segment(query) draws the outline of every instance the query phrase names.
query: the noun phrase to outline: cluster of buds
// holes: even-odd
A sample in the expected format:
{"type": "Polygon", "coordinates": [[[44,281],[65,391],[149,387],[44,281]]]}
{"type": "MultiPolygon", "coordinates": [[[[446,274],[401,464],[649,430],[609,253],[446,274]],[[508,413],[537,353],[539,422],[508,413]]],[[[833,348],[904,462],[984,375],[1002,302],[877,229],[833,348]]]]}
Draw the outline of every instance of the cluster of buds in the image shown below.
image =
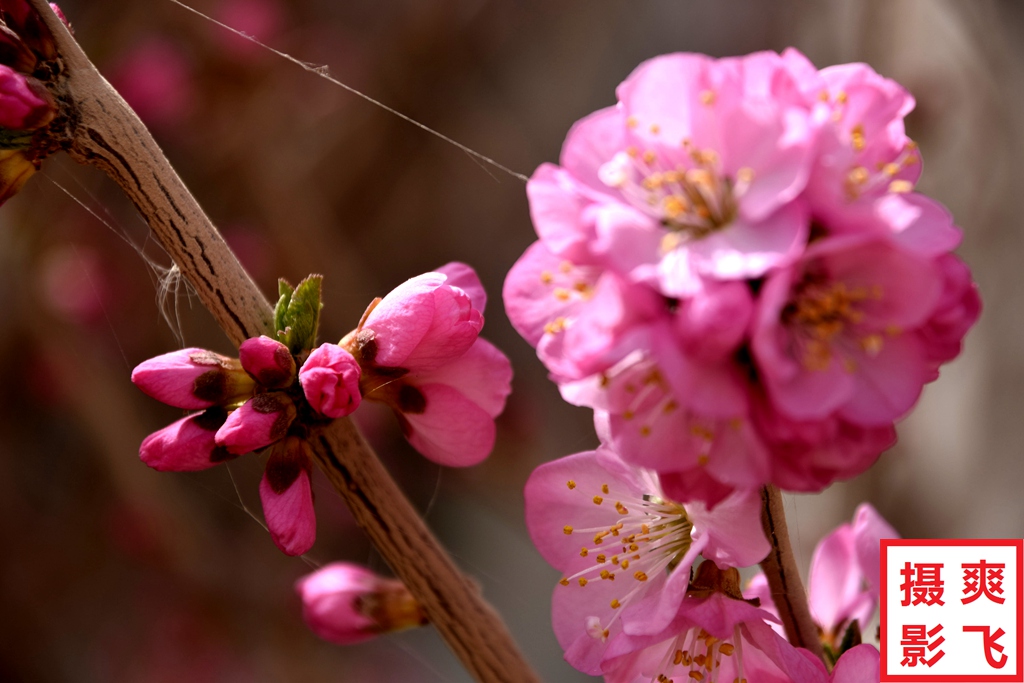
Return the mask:
{"type": "MultiPolygon", "coordinates": [[[[45,129],[54,119],[57,113],[56,105],[44,82],[57,71],[53,65],[56,55],[52,37],[41,18],[26,0],[3,0],[0,4],[0,205],[17,192],[38,168],[43,158],[52,153],[52,145],[45,135],[45,129]]],[[[55,4],[50,7],[67,24],[62,12],[55,4]]]]}
{"type": "Polygon", "coordinates": [[[617,89],[619,103],[580,120],[567,135],[559,166],[544,164],[535,172],[527,187],[537,240],[510,271],[503,294],[513,326],[535,347],[568,402],[593,408],[601,441],[638,466],[656,469],[676,497],[699,495],[712,504],[733,490],[771,483],[789,490],[815,491],[865,471],[895,439],[894,422],[906,414],[942,364],[958,356],[963,336],[979,315],[980,301],[967,267],[952,254],[961,234],[943,206],[913,190],[921,169],[921,152],[904,131],[904,119],[915,101],[901,86],[860,63],[818,69],[793,49],[718,60],[695,54],[669,54],[641,64],[617,89]]]}
{"type": "Polygon", "coordinates": [[[182,349],[147,360],[135,368],[131,380],[148,395],[172,406],[194,412],[145,438],[139,456],[148,465],[160,471],[198,471],[250,452],[270,449],[259,491],[267,524],[275,544],[288,555],[304,554],[315,541],[315,518],[311,483],[313,460],[308,436],[334,419],[350,415],[364,399],[382,402],[394,409],[411,444],[429,458],[446,465],[464,466],[477,463],[492,451],[495,435],[494,418],[501,412],[510,389],[511,368],[506,356],[478,336],[483,324],[484,292],[474,271],[464,264],[453,263],[408,281],[383,298],[373,302],[357,328],[337,344],[315,344],[319,324],[321,276],[311,276],[293,288],[282,280],[275,318],[278,340],[263,336],[242,342],[237,360],[198,348],[182,349]]]}

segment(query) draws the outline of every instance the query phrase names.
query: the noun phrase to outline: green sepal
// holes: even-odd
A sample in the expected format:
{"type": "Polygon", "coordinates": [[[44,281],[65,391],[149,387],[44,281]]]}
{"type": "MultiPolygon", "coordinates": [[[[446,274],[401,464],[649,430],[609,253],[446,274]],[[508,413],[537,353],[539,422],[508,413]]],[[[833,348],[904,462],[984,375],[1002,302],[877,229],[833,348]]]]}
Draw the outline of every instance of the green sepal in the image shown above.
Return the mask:
{"type": "Polygon", "coordinates": [[[283,280],[278,284],[281,296],[275,309],[275,323],[279,340],[287,346],[293,354],[298,355],[315,348],[321,307],[321,293],[322,275],[311,275],[299,283],[294,289],[283,280]]]}
{"type": "Polygon", "coordinates": [[[294,291],[294,289],[283,277],[279,281],[279,298],[274,310],[274,319],[275,331],[279,333],[283,332],[287,326],[285,322],[285,316],[294,291]]]}

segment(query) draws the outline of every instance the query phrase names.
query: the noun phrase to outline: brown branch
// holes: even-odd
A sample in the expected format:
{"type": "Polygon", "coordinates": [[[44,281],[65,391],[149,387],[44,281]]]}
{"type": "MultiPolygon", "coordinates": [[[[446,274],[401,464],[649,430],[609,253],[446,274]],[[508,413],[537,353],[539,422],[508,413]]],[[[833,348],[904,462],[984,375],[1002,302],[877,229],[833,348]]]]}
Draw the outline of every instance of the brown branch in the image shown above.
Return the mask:
{"type": "MultiPolygon", "coordinates": [[[[145,126],[97,70],[44,0],[29,0],[52,32],[61,64],[60,74],[50,86],[59,102],[66,129],[63,142],[73,159],[102,169],[123,189],[233,343],[272,331],[272,309],[167,160],[145,126]]],[[[403,580],[458,657],[477,680],[486,683],[531,683],[537,680],[499,617],[458,569],[412,507],[349,419],[336,420],[313,440],[318,463],[397,575],[403,580]]]]}
{"type": "Polygon", "coordinates": [[[823,660],[824,655],[817,628],[810,614],[807,598],[797,566],[789,537],[781,493],[777,487],[768,484],[762,491],[763,508],[762,519],[765,533],[771,545],[769,554],[760,564],[767,578],[772,598],[784,627],[788,641],[795,646],[806,648],[823,660]]]}

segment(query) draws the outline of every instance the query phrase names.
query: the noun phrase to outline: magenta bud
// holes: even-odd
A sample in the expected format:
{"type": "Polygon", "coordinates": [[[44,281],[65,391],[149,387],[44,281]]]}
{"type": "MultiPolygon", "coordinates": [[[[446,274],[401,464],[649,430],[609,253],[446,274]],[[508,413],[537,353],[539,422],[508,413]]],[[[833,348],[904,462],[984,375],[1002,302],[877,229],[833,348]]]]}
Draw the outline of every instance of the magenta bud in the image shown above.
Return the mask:
{"type": "Polygon", "coordinates": [[[196,410],[235,402],[251,395],[254,388],[253,380],[242,370],[239,360],[228,358],[200,348],[186,348],[149,359],[140,364],[133,370],[132,381],[146,394],[166,404],[188,410],[196,410]]]}
{"type": "Polygon", "coordinates": [[[55,116],[55,108],[44,86],[33,78],[17,72],[5,65],[0,65],[0,128],[15,130],[29,130],[45,126],[55,116]]]}
{"type": "Polygon", "coordinates": [[[353,644],[368,640],[380,634],[423,625],[428,622],[424,611],[400,581],[380,577],[362,567],[350,563],[338,562],[324,566],[317,571],[302,578],[296,584],[296,590],[302,599],[304,620],[314,633],[325,640],[342,645],[353,644]]]}
{"type": "Polygon", "coordinates": [[[296,364],[287,346],[266,336],[247,339],[239,348],[240,362],[245,370],[261,385],[268,388],[285,388],[291,385],[295,378],[296,364]]]}
{"type": "Polygon", "coordinates": [[[212,408],[206,411],[183,418],[160,430],[149,435],[142,443],[140,449],[140,457],[148,466],[159,471],[197,471],[205,469],[236,457],[215,443],[215,434],[225,420],[226,415],[222,408],[212,408]]]}
{"type": "Polygon", "coordinates": [[[310,445],[303,439],[292,436],[274,445],[259,487],[259,491],[267,527],[275,544],[281,551],[290,556],[301,555],[308,551],[315,541],[316,525],[311,484],[312,456],[310,445]]]}
{"type": "Polygon", "coordinates": [[[216,434],[216,443],[224,447],[231,453],[239,455],[263,448],[283,438],[296,415],[296,409],[293,402],[287,395],[280,393],[258,394],[229,415],[216,434]]]}
{"type": "Polygon", "coordinates": [[[361,373],[360,366],[352,354],[335,344],[325,343],[313,351],[299,371],[299,380],[307,400],[316,411],[330,418],[339,418],[350,414],[359,406],[361,399],[359,384],[361,373]]]}

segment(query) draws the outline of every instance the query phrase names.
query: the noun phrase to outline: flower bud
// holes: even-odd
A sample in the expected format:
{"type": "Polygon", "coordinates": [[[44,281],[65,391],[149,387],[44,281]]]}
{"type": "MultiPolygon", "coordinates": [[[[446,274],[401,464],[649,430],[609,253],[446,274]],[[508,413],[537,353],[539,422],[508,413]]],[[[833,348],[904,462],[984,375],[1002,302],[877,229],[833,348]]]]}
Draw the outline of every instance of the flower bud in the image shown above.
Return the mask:
{"type": "Polygon", "coordinates": [[[288,348],[283,344],[266,336],[248,339],[239,346],[240,361],[243,368],[261,385],[268,388],[285,388],[291,385],[295,379],[296,367],[295,362],[288,348]]]}
{"type": "Polygon", "coordinates": [[[43,85],[33,78],[17,72],[7,66],[0,64],[0,127],[12,130],[29,130],[39,128],[47,124],[55,116],[55,108],[43,85]]]}
{"type": "Polygon", "coordinates": [[[321,638],[337,644],[353,644],[370,639],[379,634],[420,626],[427,623],[427,617],[422,608],[401,581],[382,578],[360,566],[339,562],[330,564],[298,581],[295,586],[303,602],[303,617],[310,629],[321,638]]]}
{"type": "Polygon", "coordinates": [[[140,446],[140,457],[148,466],[159,471],[199,471],[236,457],[215,443],[215,434],[220,426],[224,423],[226,415],[224,410],[218,407],[181,419],[147,437],[140,446]]]}
{"type": "Polygon", "coordinates": [[[358,362],[349,352],[335,344],[325,343],[311,353],[299,372],[299,380],[307,399],[314,410],[330,418],[339,418],[352,413],[359,405],[361,398],[359,383],[361,372],[358,362]]]}
{"type": "Polygon", "coordinates": [[[283,438],[296,415],[296,409],[293,402],[287,395],[275,392],[257,395],[230,414],[224,424],[216,433],[216,443],[224,447],[231,453],[239,455],[263,448],[283,438]]]}
{"type": "Polygon", "coordinates": [[[149,359],[137,366],[132,373],[132,381],[146,394],[166,404],[188,410],[204,409],[216,405],[224,405],[244,399],[251,395],[254,388],[253,380],[243,371],[238,360],[229,358],[198,348],[186,348],[149,359]]]}
{"type": "Polygon", "coordinates": [[[267,527],[275,544],[281,551],[290,556],[301,555],[308,551],[315,541],[316,523],[311,484],[312,456],[309,444],[303,439],[292,436],[274,445],[259,487],[259,491],[267,527]]]}

